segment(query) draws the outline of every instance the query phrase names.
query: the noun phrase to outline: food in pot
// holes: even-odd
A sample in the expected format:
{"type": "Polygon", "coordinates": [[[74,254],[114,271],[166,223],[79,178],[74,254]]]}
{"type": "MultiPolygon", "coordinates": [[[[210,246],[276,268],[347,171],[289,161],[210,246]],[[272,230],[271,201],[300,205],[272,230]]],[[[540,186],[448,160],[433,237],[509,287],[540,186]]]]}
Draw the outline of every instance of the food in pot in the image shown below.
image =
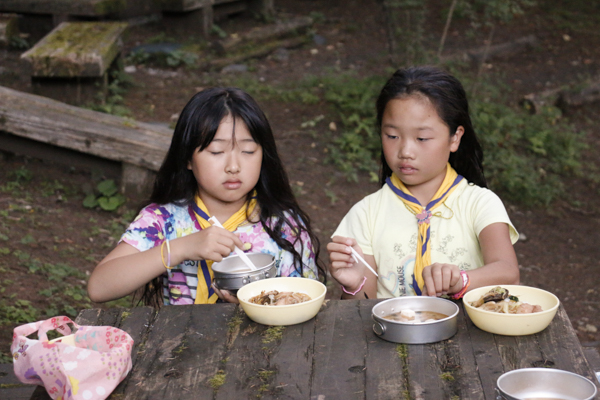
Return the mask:
{"type": "Polygon", "coordinates": [[[297,304],[311,300],[311,297],[306,294],[298,292],[280,292],[276,290],[266,292],[262,291],[260,295],[255,296],[249,299],[249,302],[262,305],[288,305],[297,304]]]}
{"type": "Polygon", "coordinates": [[[409,309],[403,309],[403,310],[388,315],[383,317],[385,319],[401,322],[408,323],[421,323],[430,322],[446,318],[448,317],[448,315],[436,312],[428,311],[416,311],[409,309]]]}
{"type": "Polygon", "coordinates": [[[537,305],[532,305],[525,302],[521,302],[517,296],[510,295],[508,290],[499,286],[497,286],[486,293],[477,300],[470,303],[471,306],[487,311],[509,314],[523,314],[541,312],[542,310],[541,306],[537,305]]]}

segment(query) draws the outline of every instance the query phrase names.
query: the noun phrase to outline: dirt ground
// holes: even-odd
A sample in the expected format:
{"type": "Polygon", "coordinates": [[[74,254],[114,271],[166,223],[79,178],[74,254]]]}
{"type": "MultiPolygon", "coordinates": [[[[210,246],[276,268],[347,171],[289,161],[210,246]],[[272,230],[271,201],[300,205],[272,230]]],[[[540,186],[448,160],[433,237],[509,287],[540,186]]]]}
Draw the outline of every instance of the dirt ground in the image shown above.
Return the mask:
{"type": "MultiPolygon", "coordinates": [[[[88,274],[114,244],[113,236],[122,230],[127,216],[83,208],[83,187],[93,182],[89,172],[46,161],[4,153],[0,158],[0,268],[3,283],[0,295],[4,305],[27,299],[42,309],[48,300],[38,292],[50,284],[44,276],[34,273],[23,259],[39,259],[51,264],[66,263],[88,274]],[[8,191],[6,184],[18,180],[19,171],[30,171],[30,177],[8,191]]],[[[562,300],[583,345],[600,348],[599,266],[600,248],[597,243],[600,220],[597,186],[586,179],[573,179],[568,184],[569,201],[561,201],[546,208],[529,208],[507,203],[510,216],[523,237],[515,246],[521,269],[521,283],[552,291],[562,300]]],[[[342,71],[354,70],[362,77],[389,69],[384,18],[380,2],[372,0],[276,0],[277,13],[306,15],[315,10],[325,16],[313,26],[321,41],[288,50],[284,58],[269,56],[249,62],[248,79],[266,84],[300,80],[310,74],[319,75],[334,67],[342,71]]],[[[284,162],[301,204],[310,215],[323,245],[321,259],[327,263],[325,244],[339,221],[353,204],[378,188],[363,175],[357,183],[347,182],[343,175],[331,165],[323,163],[326,136],[318,133],[327,130],[328,122],[317,126],[317,135],[310,135],[300,128],[301,124],[323,113],[322,105],[307,105],[266,100],[260,102],[271,121],[284,162]]],[[[527,17],[497,27],[494,42],[500,43],[533,34],[539,41],[535,50],[492,61],[487,68],[503,72],[516,102],[525,94],[578,81],[585,77],[597,76],[600,68],[600,34],[583,29],[578,30],[537,9],[527,17]]],[[[131,75],[136,85],[124,94],[124,102],[135,120],[169,124],[196,90],[224,80],[228,76],[219,70],[209,72],[194,68],[159,69],[138,67],[131,75]]],[[[600,113],[600,104],[593,103],[571,111],[567,117],[578,127],[588,132],[589,149],[584,156],[584,162],[599,166],[597,148],[600,130],[594,121],[600,113]]],[[[0,50],[0,85],[29,92],[31,85],[18,49],[0,50]]],[[[468,25],[457,19],[449,31],[445,53],[452,54],[483,45],[483,36],[467,36],[468,25]]],[[[125,53],[164,31],[159,22],[134,27],[125,40],[125,53]]],[[[435,1],[432,7],[428,28],[432,47],[436,48],[444,26],[442,14],[446,2],[435,1]]],[[[228,34],[257,23],[243,15],[218,23],[228,34]]],[[[0,329],[0,350],[7,354],[13,327],[3,325],[0,329]]],[[[70,278],[73,285],[85,286],[85,278],[70,278]]],[[[336,114],[326,113],[326,119],[336,122],[336,114]]]]}

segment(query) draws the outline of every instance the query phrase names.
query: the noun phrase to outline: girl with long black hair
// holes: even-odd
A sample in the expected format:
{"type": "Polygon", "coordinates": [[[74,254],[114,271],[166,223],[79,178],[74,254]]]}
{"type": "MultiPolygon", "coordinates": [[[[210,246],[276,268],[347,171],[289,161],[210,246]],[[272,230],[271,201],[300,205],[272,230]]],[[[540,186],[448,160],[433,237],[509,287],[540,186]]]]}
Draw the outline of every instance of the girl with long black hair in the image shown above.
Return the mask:
{"type": "Polygon", "coordinates": [[[236,246],[247,251],[268,253],[274,256],[279,276],[296,276],[325,280],[325,273],[318,263],[319,241],[312,231],[308,215],[299,207],[278,154],[270,125],[261,109],[250,95],[237,88],[211,88],[197,93],[182,110],[166,157],[157,175],[149,201],[123,235],[119,243],[95,268],[88,283],[88,293],[94,302],[104,302],[122,297],[144,287],[142,299],[147,305],[213,303],[219,300],[238,302],[235,296],[214,286],[211,265],[229,255],[236,246]],[[213,216],[223,223],[223,228],[211,225],[207,219],[213,216]]]}
{"type": "Polygon", "coordinates": [[[519,283],[519,269],[513,245],[519,237],[500,199],[487,188],[482,165],[483,154],[471,122],[466,94],[459,80],[439,68],[425,66],[402,69],[395,72],[382,89],[376,103],[377,116],[382,142],[380,183],[382,188],[356,204],[342,220],[328,246],[331,274],[342,286],[343,298],[390,297],[409,295],[450,296],[458,300],[470,289],[488,285],[515,284],[519,283]],[[351,247],[362,255],[375,273],[353,260],[351,247]]]}

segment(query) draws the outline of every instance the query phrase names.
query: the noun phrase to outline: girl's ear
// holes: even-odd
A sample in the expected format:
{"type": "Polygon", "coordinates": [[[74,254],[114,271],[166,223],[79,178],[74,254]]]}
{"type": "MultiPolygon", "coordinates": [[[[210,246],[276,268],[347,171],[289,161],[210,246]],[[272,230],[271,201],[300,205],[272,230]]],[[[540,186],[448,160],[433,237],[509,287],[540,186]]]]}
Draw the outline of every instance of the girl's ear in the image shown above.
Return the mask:
{"type": "Polygon", "coordinates": [[[459,126],[456,131],[454,135],[451,136],[450,141],[450,151],[455,153],[458,149],[460,145],[461,140],[464,133],[464,129],[463,126],[459,126]]]}
{"type": "Polygon", "coordinates": [[[192,170],[192,166],[191,161],[188,161],[187,165],[187,169],[190,170],[192,170]]]}

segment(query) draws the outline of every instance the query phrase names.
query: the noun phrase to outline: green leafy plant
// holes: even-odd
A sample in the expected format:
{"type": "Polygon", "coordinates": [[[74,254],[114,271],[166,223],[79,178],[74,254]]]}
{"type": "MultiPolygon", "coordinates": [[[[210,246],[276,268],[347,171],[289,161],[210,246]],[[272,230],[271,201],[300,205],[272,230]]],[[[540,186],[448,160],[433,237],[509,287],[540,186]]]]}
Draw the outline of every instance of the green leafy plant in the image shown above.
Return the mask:
{"type": "Polygon", "coordinates": [[[18,35],[13,35],[15,36],[11,36],[9,43],[10,47],[15,49],[24,50],[29,49],[31,46],[26,38],[22,37],[18,35]]]}
{"type": "Polygon", "coordinates": [[[104,210],[109,211],[115,211],[126,202],[126,197],[120,193],[117,186],[113,180],[104,180],[96,185],[96,191],[90,193],[84,198],[83,203],[84,207],[89,208],[94,208],[99,207],[104,210]]]}
{"type": "MultiPolygon", "coordinates": [[[[570,176],[578,176],[581,169],[579,161],[582,152],[585,133],[577,131],[566,119],[562,118],[559,110],[553,107],[547,107],[538,115],[532,115],[519,108],[509,106],[506,98],[507,88],[498,83],[502,77],[481,83],[478,96],[471,100],[471,115],[475,129],[484,149],[484,167],[489,186],[507,200],[522,204],[548,204],[560,197],[563,190],[563,180],[570,176]]],[[[320,83],[323,98],[328,105],[338,112],[341,123],[337,131],[331,133],[326,162],[331,162],[344,172],[348,180],[356,181],[360,172],[365,170],[372,178],[377,176],[380,147],[380,139],[376,126],[374,101],[385,81],[385,77],[375,76],[360,80],[351,75],[342,76],[338,75],[323,78],[320,83]]],[[[461,76],[460,66],[449,66],[467,88],[472,81],[473,77],[461,76]]]]}
{"type": "Polygon", "coordinates": [[[194,44],[175,49],[167,52],[158,52],[152,53],[142,50],[131,52],[125,59],[125,64],[132,65],[150,65],[161,68],[166,67],[176,68],[181,66],[186,67],[193,67],[197,64],[200,57],[199,54],[203,45],[194,44]]]}
{"type": "Polygon", "coordinates": [[[194,66],[197,62],[199,58],[198,54],[188,51],[178,49],[171,52],[166,56],[166,64],[171,67],[186,66],[194,66]]]}
{"type": "Polygon", "coordinates": [[[85,108],[109,114],[123,117],[127,117],[131,115],[131,111],[127,107],[123,105],[124,98],[123,97],[128,88],[134,85],[133,80],[130,75],[126,73],[120,68],[114,68],[110,73],[109,82],[105,90],[107,91],[101,90],[96,97],[96,103],[86,105],[85,108]]]}
{"type": "Polygon", "coordinates": [[[228,36],[226,32],[216,24],[213,24],[211,28],[211,33],[216,35],[220,38],[223,39],[227,37],[228,36]]]}
{"type": "Polygon", "coordinates": [[[15,324],[31,322],[35,321],[39,319],[39,311],[30,301],[22,299],[17,299],[12,302],[4,300],[0,301],[0,321],[10,321],[10,323],[15,324]]]}

